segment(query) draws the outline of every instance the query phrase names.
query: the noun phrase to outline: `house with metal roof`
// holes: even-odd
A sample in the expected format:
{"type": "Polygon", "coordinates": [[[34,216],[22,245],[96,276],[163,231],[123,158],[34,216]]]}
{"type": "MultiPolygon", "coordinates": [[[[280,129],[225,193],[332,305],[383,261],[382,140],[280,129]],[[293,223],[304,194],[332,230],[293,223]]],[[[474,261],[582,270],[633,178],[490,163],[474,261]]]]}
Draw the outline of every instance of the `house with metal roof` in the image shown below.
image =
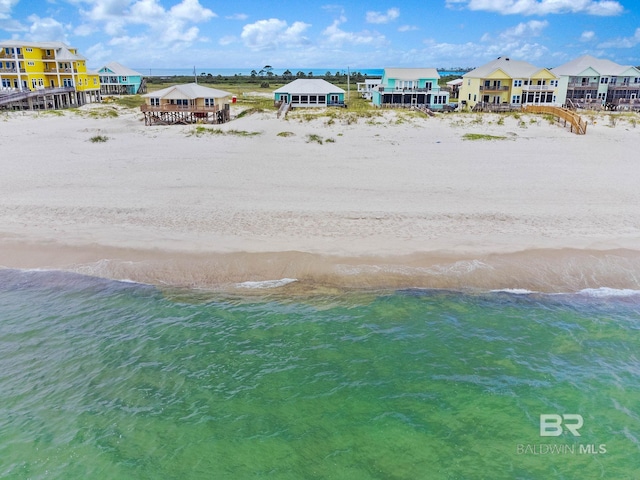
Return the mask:
{"type": "Polygon", "coordinates": [[[100,77],[100,90],[102,95],[116,95],[141,94],[146,92],[146,83],[142,74],[120,64],[116,62],[111,62],[97,70],[100,77]]]}
{"type": "Polygon", "coordinates": [[[213,123],[224,123],[230,120],[230,101],[232,93],[200,85],[195,83],[176,85],[142,95],[146,102],[140,107],[145,117],[145,125],[168,124],[213,123]]]}
{"type": "Polygon", "coordinates": [[[498,58],[464,74],[462,83],[459,88],[459,99],[461,107],[479,110],[490,110],[494,111],[518,109],[525,105],[537,105],[556,106],[561,104],[558,98],[558,77],[548,69],[539,67],[524,61],[514,60],[507,57],[498,58]]]}
{"type": "Polygon", "coordinates": [[[438,82],[440,76],[436,68],[385,68],[380,85],[372,91],[372,104],[379,107],[425,107],[431,110],[442,110],[449,102],[449,91],[440,88],[438,82]]]}
{"type": "Polygon", "coordinates": [[[620,65],[607,59],[601,59],[588,55],[584,55],[552,69],[553,73],[559,77],[559,94],[558,101],[571,107],[591,108],[630,109],[640,109],[640,71],[637,67],[620,65]]]}
{"type": "Polygon", "coordinates": [[[303,79],[297,79],[275,90],[274,91],[274,99],[276,106],[280,106],[287,105],[291,108],[310,107],[330,107],[332,106],[345,107],[345,90],[332,84],[323,79],[313,79],[305,78],[303,79]]]}

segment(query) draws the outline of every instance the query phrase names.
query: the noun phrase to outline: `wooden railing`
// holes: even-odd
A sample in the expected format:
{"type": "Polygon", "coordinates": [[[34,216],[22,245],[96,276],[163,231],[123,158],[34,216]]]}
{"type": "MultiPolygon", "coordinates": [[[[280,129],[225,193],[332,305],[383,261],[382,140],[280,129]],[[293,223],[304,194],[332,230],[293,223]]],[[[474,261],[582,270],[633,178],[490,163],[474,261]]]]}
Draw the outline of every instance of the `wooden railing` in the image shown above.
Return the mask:
{"type": "Polygon", "coordinates": [[[564,120],[564,125],[565,127],[569,121],[571,132],[582,135],[586,134],[587,124],[578,114],[570,110],[563,108],[550,106],[532,105],[527,105],[523,107],[523,111],[530,113],[534,113],[549,114],[554,116],[560,120],[564,120]]]}
{"type": "Polygon", "coordinates": [[[146,104],[142,104],[140,108],[142,112],[210,112],[208,113],[220,111],[220,107],[218,105],[210,106],[181,105],[169,104],[164,104],[156,106],[146,104]]]}

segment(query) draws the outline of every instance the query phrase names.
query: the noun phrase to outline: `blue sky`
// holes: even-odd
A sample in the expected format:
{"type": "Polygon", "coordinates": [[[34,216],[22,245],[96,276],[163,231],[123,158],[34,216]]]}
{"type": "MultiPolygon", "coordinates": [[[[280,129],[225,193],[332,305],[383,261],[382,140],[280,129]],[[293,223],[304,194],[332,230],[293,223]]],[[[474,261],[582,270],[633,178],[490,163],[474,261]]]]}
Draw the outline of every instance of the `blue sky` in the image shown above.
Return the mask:
{"type": "Polygon", "coordinates": [[[502,55],[531,62],[542,67],[554,67],[586,53],[627,65],[640,66],[640,2],[633,0],[386,0],[312,2],[301,0],[261,1],[159,0],[0,0],[0,40],[17,39],[32,41],[62,41],[78,49],[93,69],[113,60],[133,68],[260,68],[269,64],[276,69],[295,68],[321,68],[356,69],[394,67],[475,67],[502,55]]]}

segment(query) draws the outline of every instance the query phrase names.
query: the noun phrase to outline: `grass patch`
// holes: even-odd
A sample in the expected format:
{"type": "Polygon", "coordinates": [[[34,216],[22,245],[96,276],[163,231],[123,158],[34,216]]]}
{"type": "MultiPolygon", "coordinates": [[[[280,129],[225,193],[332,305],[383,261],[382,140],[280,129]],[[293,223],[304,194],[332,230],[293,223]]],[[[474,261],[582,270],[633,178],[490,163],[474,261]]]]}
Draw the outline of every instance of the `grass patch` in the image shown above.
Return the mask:
{"type": "Polygon", "coordinates": [[[277,136],[282,137],[289,137],[294,136],[296,135],[292,132],[288,131],[278,132],[277,136]]]}
{"type": "Polygon", "coordinates": [[[127,108],[138,108],[145,103],[144,98],[140,95],[124,95],[120,96],[106,96],[102,98],[102,104],[112,104],[120,106],[127,108]]]}
{"type": "Polygon", "coordinates": [[[103,143],[105,142],[110,138],[104,135],[97,135],[92,137],[88,140],[93,143],[103,143]]]}
{"type": "Polygon", "coordinates": [[[58,116],[64,116],[64,114],[62,111],[58,110],[44,110],[40,112],[41,115],[58,116]]]}
{"type": "Polygon", "coordinates": [[[321,145],[323,144],[323,140],[322,137],[316,134],[308,134],[307,137],[307,143],[311,143],[313,142],[317,143],[321,145]]]}
{"type": "Polygon", "coordinates": [[[503,136],[499,136],[484,134],[466,133],[461,137],[465,140],[504,140],[508,138],[509,137],[503,136]]]}
{"type": "Polygon", "coordinates": [[[265,109],[261,107],[251,107],[247,109],[240,112],[236,117],[236,119],[238,119],[248,115],[256,114],[257,113],[261,113],[265,111],[265,109]]]}
{"type": "Polygon", "coordinates": [[[195,136],[199,137],[205,135],[231,135],[245,137],[250,137],[260,135],[262,134],[262,132],[239,130],[223,130],[219,128],[214,129],[199,125],[197,126],[189,132],[188,136],[195,136]]]}

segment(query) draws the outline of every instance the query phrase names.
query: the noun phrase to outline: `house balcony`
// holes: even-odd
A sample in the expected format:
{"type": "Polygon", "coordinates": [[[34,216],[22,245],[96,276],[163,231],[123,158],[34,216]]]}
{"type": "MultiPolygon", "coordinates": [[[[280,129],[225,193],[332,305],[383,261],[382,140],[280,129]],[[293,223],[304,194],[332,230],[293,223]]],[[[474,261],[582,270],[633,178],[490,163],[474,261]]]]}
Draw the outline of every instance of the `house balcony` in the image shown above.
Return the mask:
{"type": "Polygon", "coordinates": [[[522,87],[522,91],[537,91],[550,92],[554,91],[557,87],[549,85],[523,85],[522,87]]]}
{"type": "Polygon", "coordinates": [[[433,87],[429,88],[403,88],[395,87],[397,88],[387,87],[377,87],[377,91],[384,93],[396,93],[400,94],[404,93],[408,94],[417,93],[428,93],[434,91],[433,87]]]}
{"type": "Polygon", "coordinates": [[[616,90],[618,91],[623,90],[627,90],[636,91],[640,89],[640,84],[636,83],[632,83],[634,84],[609,84],[608,89],[611,90],[616,90]]]}
{"type": "Polygon", "coordinates": [[[161,112],[159,113],[178,112],[214,113],[220,110],[220,106],[216,105],[212,106],[179,105],[171,104],[166,104],[154,106],[154,105],[143,104],[140,108],[142,112],[161,112]]]}
{"type": "Polygon", "coordinates": [[[480,87],[480,91],[487,92],[505,92],[510,90],[510,86],[492,85],[481,85],[480,87]]]}
{"type": "Polygon", "coordinates": [[[598,82],[588,82],[584,83],[580,82],[569,82],[568,84],[568,88],[575,89],[597,89],[599,84],[598,82]]]}
{"type": "MultiPolygon", "coordinates": [[[[18,69],[14,68],[2,68],[1,70],[0,68],[0,73],[18,74],[18,69]]],[[[26,71],[24,68],[20,68],[19,71],[21,73],[26,73],[26,71]]]]}

